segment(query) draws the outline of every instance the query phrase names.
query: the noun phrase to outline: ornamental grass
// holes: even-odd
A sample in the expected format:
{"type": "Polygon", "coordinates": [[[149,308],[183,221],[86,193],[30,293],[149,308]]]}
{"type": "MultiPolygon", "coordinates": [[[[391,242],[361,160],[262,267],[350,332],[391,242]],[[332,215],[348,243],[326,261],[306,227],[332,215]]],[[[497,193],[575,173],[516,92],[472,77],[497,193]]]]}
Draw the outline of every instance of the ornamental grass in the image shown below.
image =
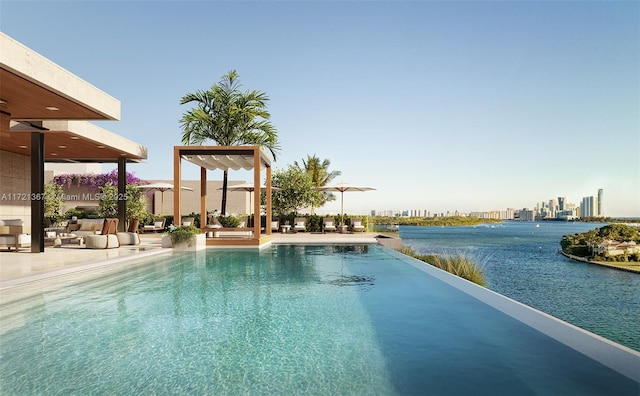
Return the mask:
{"type": "Polygon", "coordinates": [[[484,275],[480,267],[470,259],[464,256],[451,256],[427,255],[419,254],[409,247],[403,246],[400,253],[410,256],[433,266],[470,281],[484,287],[487,286],[484,275]]]}

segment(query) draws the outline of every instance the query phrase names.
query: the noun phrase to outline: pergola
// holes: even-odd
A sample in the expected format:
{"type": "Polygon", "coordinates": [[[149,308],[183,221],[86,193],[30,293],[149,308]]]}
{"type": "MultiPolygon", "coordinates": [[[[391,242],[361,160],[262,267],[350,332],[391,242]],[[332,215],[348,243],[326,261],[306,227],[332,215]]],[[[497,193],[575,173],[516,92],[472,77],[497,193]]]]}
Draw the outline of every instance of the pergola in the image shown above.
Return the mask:
{"type": "MultiPolygon", "coordinates": [[[[44,162],[86,163],[118,163],[118,192],[124,195],[126,186],[126,163],[139,162],[147,158],[146,147],[88,122],[85,120],[120,120],[120,102],[112,97],[8,36],[0,31],[0,112],[0,150],[30,157],[30,196],[42,196],[44,189],[44,162]]],[[[44,252],[44,200],[31,200],[31,252],[44,252]]],[[[118,204],[119,227],[123,228],[127,201],[121,199],[118,204]]]]}
{"type": "MultiPolygon", "coordinates": [[[[271,183],[271,158],[258,146],[174,146],[174,222],[181,217],[181,175],[182,159],[200,167],[201,183],[200,211],[201,219],[201,226],[204,232],[209,231],[204,225],[207,214],[206,202],[207,192],[207,170],[241,170],[253,170],[253,186],[261,186],[261,173],[264,168],[266,172],[266,224],[271,225],[272,207],[271,194],[272,190],[271,183]]],[[[258,219],[253,222],[253,236],[249,238],[243,237],[207,238],[207,246],[232,246],[261,247],[271,242],[271,226],[264,227],[265,234],[262,234],[260,215],[260,199],[255,199],[253,203],[253,213],[258,214],[258,219]]]]}

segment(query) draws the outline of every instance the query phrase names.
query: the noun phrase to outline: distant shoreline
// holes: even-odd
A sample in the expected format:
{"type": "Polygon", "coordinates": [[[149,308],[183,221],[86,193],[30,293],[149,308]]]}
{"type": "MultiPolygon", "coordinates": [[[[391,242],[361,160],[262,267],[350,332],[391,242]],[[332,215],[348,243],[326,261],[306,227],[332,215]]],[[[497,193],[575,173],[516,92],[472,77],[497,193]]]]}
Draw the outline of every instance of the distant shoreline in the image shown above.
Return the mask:
{"type": "Polygon", "coordinates": [[[638,264],[638,268],[631,268],[628,266],[619,266],[606,262],[596,261],[590,260],[585,257],[576,256],[566,253],[559,249],[560,254],[572,260],[582,262],[589,264],[593,264],[613,269],[636,273],[640,274],[640,263],[638,264]]]}

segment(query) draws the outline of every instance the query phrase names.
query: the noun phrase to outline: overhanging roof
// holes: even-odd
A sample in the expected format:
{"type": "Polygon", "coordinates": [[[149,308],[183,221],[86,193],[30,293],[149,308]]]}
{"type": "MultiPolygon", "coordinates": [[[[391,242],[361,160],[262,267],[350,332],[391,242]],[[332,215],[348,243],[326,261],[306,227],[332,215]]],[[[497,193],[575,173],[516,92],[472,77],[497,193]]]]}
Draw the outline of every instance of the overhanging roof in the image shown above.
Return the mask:
{"type": "Polygon", "coordinates": [[[120,102],[97,88],[4,34],[0,32],[0,110],[10,114],[13,120],[45,120],[49,119],[80,120],[120,120],[120,102]]]}
{"type": "Polygon", "coordinates": [[[102,91],[13,39],[0,32],[0,121],[0,150],[30,155],[30,132],[39,131],[45,135],[45,162],[113,162],[125,157],[128,161],[139,161],[147,158],[147,148],[83,120],[120,120],[120,102],[102,91]]]}
{"type": "Polygon", "coordinates": [[[72,162],[87,163],[114,162],[121,158],[125,158],[130,162],[138,162],[147,158],[147,148],[130,140],[85,121],[44,121],[37,124],[31,124],[12,122],[9,138],[3,132],[0,143],[0,148],[5,151],[10,151],[20,154],[29,155],[31,146],[31,132],[38,131],[43,131],[45,135],[44,157],[46,162],[72,162]]]}

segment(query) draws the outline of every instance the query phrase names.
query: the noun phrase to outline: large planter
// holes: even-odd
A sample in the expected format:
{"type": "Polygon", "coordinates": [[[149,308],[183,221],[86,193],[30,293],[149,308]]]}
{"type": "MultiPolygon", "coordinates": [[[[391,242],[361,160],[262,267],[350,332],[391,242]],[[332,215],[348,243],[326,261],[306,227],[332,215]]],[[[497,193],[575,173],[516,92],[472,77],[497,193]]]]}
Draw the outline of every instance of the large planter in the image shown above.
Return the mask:
{"type": "Polygon", "coordinates": [[[177,251],[194,251],[201,250],[206,248],[206,234],[199,234],[194,236],[191,240],[179,243],[175,245],[172,244],[171,237],[170,235],[162,235],[162,248],[172,248],[177,251]]]}

